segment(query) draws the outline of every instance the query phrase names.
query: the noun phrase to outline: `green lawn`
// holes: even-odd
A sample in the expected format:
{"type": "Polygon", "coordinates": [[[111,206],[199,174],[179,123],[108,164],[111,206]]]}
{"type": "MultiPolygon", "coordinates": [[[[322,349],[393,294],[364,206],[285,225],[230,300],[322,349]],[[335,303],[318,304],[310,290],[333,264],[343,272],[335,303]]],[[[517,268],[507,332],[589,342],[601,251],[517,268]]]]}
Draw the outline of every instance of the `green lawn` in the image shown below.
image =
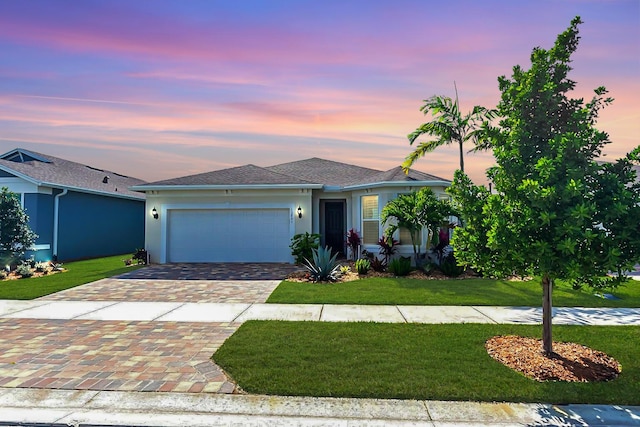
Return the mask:
{"type": "Polygon", "coordinates": [[[130,254],[66,263],[63,266],[67,271],[46,276],[35,278],[0,281],[0,299],[27,300],[36,298],[104,278],[120,274],[139,267],[137,266],[124,267],[123,259],[130,258],[130,254]]]}
{"type": "Polygon", "coordinates": [[[619,378],[610,382],[592,383],[535,382],[491,359],[484,348],[485,341],[492,336],[510,334],[539,337],[541,326],[465,324],[429,325],[407,324],[251,321],[246,323],[214,354],[213,359],[231,375],[245,391],[256,394],[410,399],[572,403],[640,405],[640,359],[632,344],[640,342],[640,326],[611,327],[554,326],[554,340],[577,342],[605,352],[619,361],[623,369],[619,378]]]}
{"type": "MultiPolygon", "coordinates": [[[[541,284],[539,280],[519,282],[478,278],[479,279],[424,280],[404,278],[366,278],[350,282],[322,284],[291,282],[283,281],[266,301],[270,303],[306,303],[400,305],[480,305],[511,306],[540,306],[542,298],[541,284]]],[[[554,288],[553,300],[554,306],[605,307],[640,307],[640,282],[633,280],[613,291],[608,291],[621,299],[611,300],[596,297],[587,289],[575,291],[568,285],[558,282],[554,288]]]]}

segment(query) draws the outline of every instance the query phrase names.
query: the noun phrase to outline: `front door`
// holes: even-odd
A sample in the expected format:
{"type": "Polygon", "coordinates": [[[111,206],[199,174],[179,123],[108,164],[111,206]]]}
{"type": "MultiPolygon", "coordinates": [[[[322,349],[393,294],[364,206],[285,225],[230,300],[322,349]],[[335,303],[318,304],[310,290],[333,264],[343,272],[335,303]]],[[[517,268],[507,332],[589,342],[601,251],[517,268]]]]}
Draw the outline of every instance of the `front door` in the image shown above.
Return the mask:
{"type": "Polygon", "coordinates": [[[340,257],[345,256],[345,242],[346,238],[345,221],[345,201],[324,201],[324,237],[325,245],[330,247],[332,250],[332,254],[338,252],[340,257]]]}

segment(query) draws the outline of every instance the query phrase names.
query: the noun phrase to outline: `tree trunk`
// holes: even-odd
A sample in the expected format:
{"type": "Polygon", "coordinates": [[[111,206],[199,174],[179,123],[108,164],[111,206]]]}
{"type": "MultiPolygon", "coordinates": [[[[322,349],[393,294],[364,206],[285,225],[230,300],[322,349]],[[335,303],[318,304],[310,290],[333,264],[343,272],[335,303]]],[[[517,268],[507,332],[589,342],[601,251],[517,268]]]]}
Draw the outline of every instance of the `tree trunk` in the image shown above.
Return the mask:
{"type": "Polygon", "coordinates": [[[553,280],[548,275],[544,275],[542,279],[543,293],[543,352],[545,356],[549,356],[553,353],[552,346],[552,296],[553,280]]]}
{"type": "Polygon", "coordinates": [[[460,141],[459,144],[460,163],[460,169],[463,173],[464,172],[464,168],[463,149],[463,141],[460,141]]]}

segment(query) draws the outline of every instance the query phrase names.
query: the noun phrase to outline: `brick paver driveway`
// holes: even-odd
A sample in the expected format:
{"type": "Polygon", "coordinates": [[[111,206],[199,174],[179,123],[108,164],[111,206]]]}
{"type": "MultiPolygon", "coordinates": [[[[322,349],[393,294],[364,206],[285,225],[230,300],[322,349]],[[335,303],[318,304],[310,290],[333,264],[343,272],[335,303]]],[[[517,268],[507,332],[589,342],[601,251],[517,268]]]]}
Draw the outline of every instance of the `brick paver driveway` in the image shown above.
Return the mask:
{"type": "MultiPolygon", "coordinates": [[[[46,319],[2,318],[0,322],[0,387],[142,391],[203,392],[232,393],[236,387],[209,358],[237,328],[239,323],[168,322],[140,321],[60,320],[46,319]]],[[[281,264],[268,264],[235,265],[195,264],[181,265],[149,266],[115,278],[105,279],[41,298],[40,301],[63,300],[86,301],[229,302],[263,303],[279,282],[295,267],[281,264]]]]}

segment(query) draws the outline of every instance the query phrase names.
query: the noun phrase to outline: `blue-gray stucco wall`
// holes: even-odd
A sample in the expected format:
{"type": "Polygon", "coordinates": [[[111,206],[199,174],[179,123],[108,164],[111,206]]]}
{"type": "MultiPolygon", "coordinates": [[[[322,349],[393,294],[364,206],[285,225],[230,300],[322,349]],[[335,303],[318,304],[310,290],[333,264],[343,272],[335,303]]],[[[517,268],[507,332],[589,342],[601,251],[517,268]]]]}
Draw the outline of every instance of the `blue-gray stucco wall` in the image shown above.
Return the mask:
{"type": "Polygon", "coordinates": [[[135,200],[107,197],[85,193],[69,191],[66,195],[59,197],[58,261],[64,261],[130,253],[134,252],[136,248],[144,248],[144,233],[145,205],[144,200],[135,200]]]}
{"type": "Polygon", "coordinates": [[[52,259],[53,225],[53,195],[32,193],[24,193],[24,209],[29,218],[29,226],[38,236],[35,242],[36,245],[49,245],[49,249],[41,249],[37,251],[26,253],[27,257],[34,256],[36,261],[48,261],[52,259]]]}

